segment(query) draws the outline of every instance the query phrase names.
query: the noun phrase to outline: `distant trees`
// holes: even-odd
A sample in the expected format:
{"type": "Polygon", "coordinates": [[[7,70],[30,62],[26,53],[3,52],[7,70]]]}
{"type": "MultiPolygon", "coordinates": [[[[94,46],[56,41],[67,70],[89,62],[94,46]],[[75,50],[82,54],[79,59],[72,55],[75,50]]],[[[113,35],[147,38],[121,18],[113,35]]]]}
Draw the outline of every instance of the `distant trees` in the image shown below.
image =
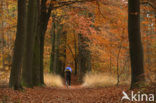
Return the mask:
{"type": "Polygon", "coordinates": [[[58,74],[62,76],[64,75],[64,71],[66,58],[66,44],[67,36],[66,31],[63,30],[63,24],[60,24],[61,22],[62,17],[59,17],[55,18],[57,17],[53,15],[52,19],[53,18],[52,26],[51,35],[52,38],[51,39],[52,47],[50,61],[50,72],[58,74]]]}
{"type": "Polygon", "coordinates": [[[79,49],[78,47],[79,51],[78,57],[79,65],[80,73],[81,79],[84,75],[84,74],[88,72],[89,71],[91,71],[91,52],[88,50],[89,46],[87,43],[89,40],[86,36],[85,38],[82,34],[79,34],[78,37],[78,45],[79,49]]]}
{"type": "Polygon", "coordinates": [[[153,39],[156,37],[154,36],[156,32],[156,1],[154,0],[150,0],[144,1],[144,0],[140,3],[142,4],[141,7],[141,22],[142,26],[141,27],[144,40],[143,38],[144,49],[145,61],[144,67],[146,67],[145,69],[148,80],[149,78],[151,83],[152,83],[152,79],[150,78],[151,74],[155,74],[155,79],[156,77],[156,70],[154,69],[155,67],[155,59],[154,61],[155,55],[155,48],[154,50],[155,46],[154,47],[155,43],[153,39]]]}
{"type": "MultiPolygon", "coordinates": [[[[65,24],[61,24],[61,22],[64,20],[62,15],[57,17],[57,16],[53,14],[52,17],[52,30],[49,32],[51,32],[52,42],[52,47],[50,61],[50,72],[58,74],[62,76],[64,76],[64,71],[66,63],[68,64],[68,63],[72,64],[73,62],[74,66],[72,65],[69,65],[74,67],[76,67],[72,69],[74,69],[74,73],[75,75],[79,74],[83,77],[86,72],[91,70],[91,53],[89,49],[89,38],[85,37],[85,34],[78,34],[79,31],[75,30],[73,31],[69,30],[72,28],[68,29],[63,29],[68,27],[64,27],[68,25],[65,24]],[[72,58],[67,58],[65,57],[70,55],[66,52],[66,51],[70,51],[68,52],[71,54],[72,58]],[[67,36],[68,35],[69,35],[71,36],[67,36]],[[71,35],[70,34],[71,32],[71,35]]],[[[76,23],[75,28],[76,26],[78,30],[82,25],[78,24],[78,26],[76,23]]],[[[72,26],[70,23],[68,24],[71,26],[72,26]]],[[[77,21],[73,21],[74,23],[77,21]]],[[[79,19],[77,18],[76,18],[77,20],[79,19]]]]}
{"type": "Polygon", "coordinates": [[[86,14],[84,14],[81,12],[78,13],[78,15],[68,8],[66,8],[68,12],[67,14],[63,12],[60,12],[64,10],[59,9],[52,13],[52,30],[49,32],[51,32],[52,42],[51,59],[50,60],[50,72],[51,72],[62,75],[63,77],[64,73],[65,65],[69,63],[70,63],[73,69],[75,75],[80,74],[82,77],[86,72],[91,70],[91,53],[89,49],[89,38],[85,36],[88,33],[90,33],[90,24],[88,19],[87,18],[84,22],[86,14]],[[82,19],[80,23],[79,21],[79,17],[77,16],[81,14],[83,18],[82,19]],[[80,34],[81,30],[85,32],[84,34],[80,34]],[[71,11],[73,16],[69,16],[68,13],[71,13],[71,11]],[[88,27],[84,27],[84,25],[86,25],[87,23],[88,27]],[[62,22],[66,22],[67,23],[62,23],[62,22]],[[81,38],[78,37],[81,36],[81,38]],[[82,28],[84,29],[79,29],[82,28]]]}
{"type": "Polygon", "coordinates": [[[0,72],[1,70],[4,74],[8,72],[9,69],[10,71],[12,57],[13,47],[13,46],[15,35],[14,35],[16,30],[17,20],[16,22],[17,14],[17,5],[15,5],[15,1],[11,1],[7,0],[8,1],[2,0],[0,2],[0,72]]]}
{"type": "MultiPolygon", "coordinates": [[[[0,44],[1,50],[2,57],[1,55],[2,61],[2,68],[5,68],[5,63],[4,50],[4,46],[5,42],[4,37],[4,31],[1,31],[0,41],[1,45],[0,44]]],[[[0,2],[1,10],[0,11],[2,15],[1,14],[1,19],[4,17],[2,17],[4,14],[4,1],[2,1],[0,2]]],[[[0,28],[4,29],[4,21],[2,21],[0,27],[0,28]]]]}
{"type": "Polygon", "coordinates": [[[55,22],[55,18],[53,18],[53,21],[51,31],[51,40],[52,48],[50,56],[50,71],[52,74],[55,70],[54,69],[54,62],[55,48],[55,43],[56,39],[55,41],[56,37],[55,39],[56,34],[55,29],[56,27],[55,22]]]}

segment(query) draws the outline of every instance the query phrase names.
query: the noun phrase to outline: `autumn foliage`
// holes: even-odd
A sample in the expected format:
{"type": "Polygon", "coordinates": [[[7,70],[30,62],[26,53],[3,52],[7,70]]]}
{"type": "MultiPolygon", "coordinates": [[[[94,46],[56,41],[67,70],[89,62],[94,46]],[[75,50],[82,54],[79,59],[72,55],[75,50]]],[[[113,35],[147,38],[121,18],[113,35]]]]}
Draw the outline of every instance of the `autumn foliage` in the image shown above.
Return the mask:
{"type": "MultiPolygon", "coordinates": [[[[68,94],[67,90],[64,86],[64,80],[65,76],[64,69],[68,63],[71,67],[73,69],[72,76],[75,77],[73,81],[79,84],[83,84],[72,88],[73,90],[69,91],[69,94],[73,96],[78,102],[91,103],[83,98],[79,99],[84,91],[86,91],[86,97],[93,101],[95,101],[89,97],[95,97],[100,102],[108,102],[110,99],[112,103],[118,101],[120,97],[116,94],[121,94],[122,86],[125,90],[129,87],[131,75],[131,66],[129,41],[128,26],[128,0],[73,0],[69,1],[65,0],[58,1],[48,0],[39,0],[38,4],[43,5],[36,9],[38,14],[31,13],[33,14],[36,21],[34,25],[35,30],[32,30],[32,33],[35,32],[34,39],[34,47],[31,49],[33,52],[32,60],[38,60],[36,64],[39,68],[43,67],[44,80],[46,88],[35,87],[34,89],[25,89],[24,93],[13,91],[10,89],[0,89],[0,102],[7,101],[25,102],[27,97],[30,102],[32,98],[41,98],[42,102],[45,103],[52,99],[58,103],[58,99],[68,102],[73,102],[72,98],[65,95],[62,93],[68,94]],[[91,89],[92,95],[89,96],[90,90],[88,87],[106,87],[101,89],[97,89],[98,93],[97,94],[96,89],[91,89]],[[115,94],[108,94],[107,98],[103,100],[104,95],[103,92],[113,92],[110,90],[114,90],[115,94]],[[43,52],[43,58],[36,56],[42,54],[43,52]],[[17,96],[12,96],[8,93],[15,94],[17,96]],[[3,97],[4,93],[7,93],[6,97],[3,97]],[[61,87],[56,89],[50,87],[61,87]],[[119,85],[118,89],[114,86],[119,85]],[[42,34],[41,32],[43,27],[44,29],[42,34]],[[28,97],[24,94],[28,94],[28,97]],[[34,92],[34,95],[30,94],[34,92]],[[38,97],[34,96],[38,95],[38,97]],[[8,96],[12,97],[8,98],[8,96]]],[[[1,0],[0,3],[0,86],[7,86],[9,81],[9,76],[11,69],[13,57],[13,51],[14,51],[17,28],[18,12],[18,5],[16,0],[1,0]]],[[[141,42],[143,46],[144,67],[146,82],[148,86],[155,84],[156,80],[156,16],[155,0],[140,0],[140,10],[141,42]]],[[[137,13],[129,13],[129,14],[138,15],[137,13]]],[[[32,73],[36,70],[32,67],[32,73]]],[[[40,100],[34,99],[34,103],[40,100]]],[[[27,19],[31,21],[31,18],[27,19]]],[[[31,38],[27,39],[27,41],[31,38]]]]}

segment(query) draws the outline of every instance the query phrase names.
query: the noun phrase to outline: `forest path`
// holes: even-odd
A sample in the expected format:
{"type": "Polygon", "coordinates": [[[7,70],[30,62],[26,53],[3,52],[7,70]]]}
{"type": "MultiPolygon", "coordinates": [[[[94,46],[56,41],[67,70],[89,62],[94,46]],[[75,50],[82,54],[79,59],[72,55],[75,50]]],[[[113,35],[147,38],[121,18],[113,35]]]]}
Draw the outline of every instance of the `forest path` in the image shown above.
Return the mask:
{"type": "Polygon", "coordinates": [[[65,78],[64,80],[64,84],[63,89],[79,89],[83,88],[82,83],[82,82],[78,80],[78,76],[76,76],[72,74],[71,77],[71,87],[70,88],[66,86],[65,82],[65,78]]]}
{"type": "MultiPolygon", "coordinates": [[[[124,91],[129,94],[130,93],[132,93],[129,90],[129,86],[115,86],[107,87],[89,88],[83,87],[80,82],[76,81],[76,80],[73,76],[71,88],[67,88],[65,85],[62,87],[42,87],[26,88],[25,87],[23,91],[16,91],[11,89],[7,87],[0,88],[0,103],[121,103],[121,99],[123,95],[122,92],[124,91]]],[[[123,102],[126,103],[130,103],[128,102],[123,102]]],[[[151,88],[150,90],[152,90],[151,88]]]]}
{"type": "Polygon", "coordinates": [[[67,87],[65,84],[63,87],[63,89],[80,89],[85,88],[81,85],[71,85],[71,87],[67,87]]]}
{"type": "Polygon", "coordinates": [[[123,86],[115,87],[117,86],[98,88],[85,88],[80,85],[74,85],[70,87],[72,88],[60,87],[61,88],[52,87],[34,87],[33,89],[27,88],[23,89],[25,90],[21,92],[19,91],[15,91],[9,88],[0,88],[0,103],[119,103],[119,102],[121,99],[123,90],[127,92],[128,88],[127,86],[123,86]]]}
{"type": "MultiPolygon", "coordinates": [[[[89,88],[83,87],[80,85],[72,85],[71,88],[61,87],[60,88],[56,87],[42,87],[26,88],[22,91],[15,91],[11,89],[6,87],[4,88],[0,88],[0,103],[121,103],[121,99],[123,95],[122,92],[124,91],[130,95],[131,93],[130,89],[129,91],[129,86],[117,86],[107,87],[89,88]]],[[[153,93],[154,88],[147,88],[150,90],[146,92],[148,93],[153,93]]],[[[126,103],[130,103],[128,100],[127,102],[123,102],[126,103]]],[[[144,103],[146,102],[142,102],[140,103],[144,103]]],[[[135,91],[136,93],[138,92],[136,91],[135,91]]]]}

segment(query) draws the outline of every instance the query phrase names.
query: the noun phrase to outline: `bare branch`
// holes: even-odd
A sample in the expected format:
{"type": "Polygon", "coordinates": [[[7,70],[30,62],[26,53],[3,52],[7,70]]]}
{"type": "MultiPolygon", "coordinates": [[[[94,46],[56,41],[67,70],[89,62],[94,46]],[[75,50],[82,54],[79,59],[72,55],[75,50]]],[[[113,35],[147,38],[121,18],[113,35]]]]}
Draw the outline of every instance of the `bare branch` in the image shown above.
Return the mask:
{"type": "Polygon", "coordinates": [[[143,4],[147,4],[152,7],[152,8],[156,10],[156,6],[154,6],[154,4],[148,1],[144,1],[140,3],[143,4]]]}
{"type": "Polygon", "coordinates": [[[75,0],[77,1],[71,1],[61,2],[57,3],[60,5],[52,8],[54,9],[61,8],[61,7],[68,6],[73,4],[78,3],[91,2],[96,0],[83,0],[79,1],[75,0]]]}
{"type": "Polygon", "coordinates": [[[67,44],[67,46],[70,51],[72,55],[74,60],[75,60],[75,57],[73,52],[69,44],[67,44]]]}
{"type": "Polygon", "coordinates": [[[102,14],[100,7],[100,4],[98,0],[96,1],[96,5],[97,3],[99,13],[101,14],[103,18],[107,18],[102,14]]]}

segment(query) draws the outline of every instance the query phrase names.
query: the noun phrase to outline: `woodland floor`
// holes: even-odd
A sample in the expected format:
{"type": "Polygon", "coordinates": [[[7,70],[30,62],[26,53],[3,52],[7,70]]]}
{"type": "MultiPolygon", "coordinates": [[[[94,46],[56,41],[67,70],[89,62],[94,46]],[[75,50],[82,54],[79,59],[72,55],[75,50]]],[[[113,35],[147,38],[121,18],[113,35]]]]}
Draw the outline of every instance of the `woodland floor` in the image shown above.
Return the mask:
{"type": "MultiPolygon", "coordinates": [[[[15,91],[6,87],[0,88],[0,103],[121,103],[122,92],[122,91],[129,92],[129,87],[127,86],[118,86],[99,88],[86,88],[82,87],[79,83],[72,81],[73,85],[72,84],[71,88],[66,88],[66,86],[62,87],[64,88],[45,87],[36,87],[32,89],[28,88],[25,88],[24,91],[15,91]]],[[[123,103],[131,103],[127,101],[123,103]]],[[[137,103],[139,103],[138,101],[137,103]]],[[[142,101],[141,103],[143,103],[142,101]]]]}
{"type": "Polygon", "coordinates": [[[119,103],[122,96],[122,91],[127,89],[125,88],[127,87],[117,87],[99,88],[83,88],[79,86],[73,86],[69,89],[65,88],[56,88],[40,87],[36,87],[32,89],[30,89],[26,88],[23,92],[15,91],[12,90],[8,88],[0,88],[0,103],[119,103]]]}

